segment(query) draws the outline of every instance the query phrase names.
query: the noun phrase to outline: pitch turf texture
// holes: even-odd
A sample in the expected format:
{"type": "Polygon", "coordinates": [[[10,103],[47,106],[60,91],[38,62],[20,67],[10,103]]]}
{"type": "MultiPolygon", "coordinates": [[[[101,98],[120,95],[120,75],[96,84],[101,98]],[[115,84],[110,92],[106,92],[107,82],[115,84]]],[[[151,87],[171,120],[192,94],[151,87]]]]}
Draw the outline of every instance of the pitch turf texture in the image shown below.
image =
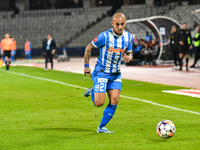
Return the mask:
{"type": "MultiPolygon", "coordinates": [[[[92,86],[92,81],[90,77],[86,77],[82,74],[69,73],[49,70],[45,71],[39,68],[23,67],[16,66],[11,68],[10,72],[6,72],[4,66],[0,69],[0,149],[3,150],[33,149],[37,150],[44,149],[50,150],[75,149],[84,149],[101,150],[105,149],[150,150],[155,150],[159,149],[166,150],[195,150],[200,149],[200,115],[171,109],[153,105],[148,103],[120,97],[120,99],[117,110],[113,118],[107,126],[108,129],[115,132],[114,134],[97,134],[96,131],[102,117],[102,113],[108,102],[106,98],[106,103],[100,108],[94,107],[90,99],[83,96],[85,90],[77,87],[72,87],[49,81],[14,74],[11,71],[49,79],[88,88],[92,86]],[[177,130],[175,134],[171,139],[165,140],[157,136],[156,131],[156,126],[162,119],[170,119],[175,125],[177,130]]],[[[200,112],[200,99],[191,97],[160,92],[163,90],[169,90],[184,89],[184,87],[169,86],[144,82],[128,80],[123,80],[123,85],[121,94],[127,96],[151,101],[157,103],[198,112],[200,112]]]]}

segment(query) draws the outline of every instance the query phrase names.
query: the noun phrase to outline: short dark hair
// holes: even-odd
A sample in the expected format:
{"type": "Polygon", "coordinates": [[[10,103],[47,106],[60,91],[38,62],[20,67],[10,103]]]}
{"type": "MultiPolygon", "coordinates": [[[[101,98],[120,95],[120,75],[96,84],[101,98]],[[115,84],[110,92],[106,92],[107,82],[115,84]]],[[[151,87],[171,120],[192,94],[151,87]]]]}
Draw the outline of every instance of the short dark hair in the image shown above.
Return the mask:
{"type": "Polygon", "coordinates": [[[176,28],[176,26],[174,25],[170,28],[176,28]]]}

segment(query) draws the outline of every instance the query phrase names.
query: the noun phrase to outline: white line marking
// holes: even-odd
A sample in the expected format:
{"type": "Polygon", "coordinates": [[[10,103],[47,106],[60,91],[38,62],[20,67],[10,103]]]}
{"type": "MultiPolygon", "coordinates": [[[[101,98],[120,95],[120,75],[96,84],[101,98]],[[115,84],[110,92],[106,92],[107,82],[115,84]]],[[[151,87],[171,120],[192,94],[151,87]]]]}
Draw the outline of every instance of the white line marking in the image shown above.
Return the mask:
{"type": "MultiPolygon", "coordinates": [[[[10,71],[7,72],[10,73],[19,75],[32,78],[43,80],[52,82],[64,85],[78,88],[84,89],[88,89],[89,88],[74,85],[66,83],[59,81],[54,80],[45,78],[34,76],[21,73],[14,72],[10,71]]],[[[0,71],[4,71],[5,70],[1,70],[0,68],[0,71]]]]}
{"type": "Polygon", "coordinates": [[[189,91],[196,91],[198,90],[191,89],[187,90],[189,89],[185,89],[183,90],[163,90],[162,92],[175,94],[188,96],[200,98],[200,95],[199,94],[200,92],[197,93],[198,92],[194,93],[184,93],[185,90],[186,92],[189,91]]]}
{"type": "MultiPolygon", "coordinates": [[[[194,114],[199,115],[200,115],[200,112],[190,111],[191,110],[182,109],[171,106],[165,105],[150,101],[142,99],[131,97],[123,95],[120,95],[120,97],[121,97],[134,100],[142,102],[151,104],[157,106],[159,106],[175,110],[185,112],[194,114]]],[[[64,85],[72,87],[74,87],[82,89],[87,89],[86,87],[76,86],[78,85],[68,84],[63,82],[50,79],[40,77],[28,75],[26,74],[20,73],[9,71],[7,72],[10,73],[15,74],[23,76],[37,79],[41,80],[48,81],[64,85]]],[[[5,71],[1,69],[0,69],[0,71],[5,71]]]]}

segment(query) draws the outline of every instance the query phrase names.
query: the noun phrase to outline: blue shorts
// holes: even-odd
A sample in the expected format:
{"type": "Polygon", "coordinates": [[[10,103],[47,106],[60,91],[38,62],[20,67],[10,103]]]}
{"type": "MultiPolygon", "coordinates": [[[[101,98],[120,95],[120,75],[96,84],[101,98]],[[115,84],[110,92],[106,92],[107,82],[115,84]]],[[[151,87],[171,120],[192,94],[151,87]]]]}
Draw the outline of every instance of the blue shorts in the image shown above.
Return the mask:
{"type": "Polygon", "coordinates": [[[30,55],[31,53],[31,51],[25,51],[25,55],[30,55]]]}
{"type": "Polygon", "coordinates": [[[94,93],[104,93],[109,90],[114,89],[120,90],[121,91],[122,84],[121,77],[121,72],[113,73],[105,73],[103,68],[98,65],[96,65],[94,70],[92,74],[93,85],[94,93]]]}
{"type": "Polygon", "coordinates": [[[16,55],[16,50],[12,50],[11,53],[11,55],[16,55]]]}

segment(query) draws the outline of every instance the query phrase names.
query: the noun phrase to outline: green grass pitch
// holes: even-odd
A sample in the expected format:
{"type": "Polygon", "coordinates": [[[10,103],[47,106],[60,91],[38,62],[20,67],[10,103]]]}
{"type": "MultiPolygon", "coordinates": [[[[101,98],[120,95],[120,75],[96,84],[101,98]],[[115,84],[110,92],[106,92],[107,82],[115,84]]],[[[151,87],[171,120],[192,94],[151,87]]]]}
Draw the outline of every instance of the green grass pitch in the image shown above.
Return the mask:
{"type": "MultiPolygon", "coordinates": [[[[102,113],[108,102],[106,98],[106,103],[100,108],[94,107],[90,99],[83,96],[85,90],[77,87],[72,87],[48,81],[32,78],[31,75],[54,80],[66,83],[88,88],[92,86],[92,79],[88,76],[86,77],[82,74],[69,73],[49,70],[45,71],[39,68],[25,67],[12,67],[10,72],[6,72],[4,66],[0,70],[0,150],[51,150],[73,149],[104,150],[156,150],[160,149],[165,150],[196,150],[200,149],[200,115],[184,112],[129,99],[120,97],[118,107],[114,116],[107,126],[108,129],[115,132],[114,134],[97,134],[96,131],[102,117],[102,113]],[[176,133],[171,139],[165,140],[157,136],[156,131],[156,127],[159,121],[165,119],[169,119],[176,125],[176,133]],[[10,73],[11,71],[26,74],[31,77],[27,77],[10,73]]],[[[184,89],[184,87],[169,86],[144,82],[128,80],[123,80],[122,90],[121,94],[127,96],[151,101],[157,103],[193,111],[200,112],[200,99],[191,97],[160,92],[164,90],[184,89]]]]}

